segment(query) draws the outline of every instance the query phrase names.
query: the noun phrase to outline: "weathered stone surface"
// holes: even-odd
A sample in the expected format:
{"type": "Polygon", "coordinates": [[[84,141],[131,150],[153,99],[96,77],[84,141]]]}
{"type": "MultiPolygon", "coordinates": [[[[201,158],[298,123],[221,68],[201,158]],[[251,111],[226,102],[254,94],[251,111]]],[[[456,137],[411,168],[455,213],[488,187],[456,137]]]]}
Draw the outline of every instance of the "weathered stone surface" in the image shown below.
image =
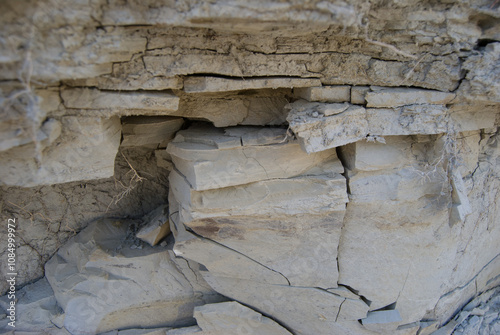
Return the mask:
{"type": "Polygon", "coordinates": [[[131,241],[127,240],[127,224],[118,221],[104,220],[93,223],[63,247],[58,252],[46,265],[46,276],[53,289],[58,302],[65,312],[64,326],[73,334],[95,334],[115,329],[169,326],[185,326],[191,323],[194,306],[209,302],[220,301],[220,297],[212,291],[194,271],[189,269],[186,261],[173,257],[165,248],[144,246],[140,249],[131,241]]]}
{"type": "MultiPolygon", "coordinates": [[[[292,177],[303,173],[324,162],[332,161],[337,163],[330,167],[332,172],[342,172],[343,168],[337,159],[335,149],[312,155],[308,155],[302,151],[298,143],[294,141],[288,141],[271,145],[253,146],[241,146],[242,137],[236,136],[226,136],[223,130],[212,128],[191,128],[185,131],[180,131],[174,140],[167,146],[167,151],[172,157],[175,167],[185,176],[192,187],[196,190],[205,190],[243,184],[267,179],[292,177]]],[[[262,128],[262,137],[267,138],[268,129],[262,128]]],[[[260,136],[254,139],[250,143],[258,141],[260,136]]]]}
{"type": "MultiPolygon", "coordinates": [[[[114,160],[119,147],[121,126],[118,118],[105,119],[88,117],[64,117],[60,120],[62,129],[60,137],[50,139],[52,135],[48,135],[48,140],[54,142],[45,148],[39,148],[34,144],[30,144],[0,153],[1,165],[0,173],[2,184],[28,187],[82,180],[87,180],[105,178],[112,176],[114,172],[114,160]]],[[[55,123],[56,129],[60,126],[55,123]]]]}
{"type": "Polygon", "coordinates": [[[372,311],[368,312],[367,317],[363,319],[361,319],[361,321],[363,325],[372,324],[382,324],[402,321],[401,317],[399,313],[396,309],[392,309],[394,310],[388,310],[372,311]]]}
{"type": "Polygon", "coordinates": [[[458,91],[459,96],[472,101],[476,101],[478,100],[490,102],[500,102],[500,71],[498,67],[498,64],[500,60],[500,43],[489,43],[480,53],[470,56],[463,64],[464,69],[468,71],[464,80],[458,91]]]}
{"type": "Polygon", "coordinates": [[[174,329],[168,330],[166,333],[166,335],[183,335],[196,333],[200,335],[202,335],[202,329],[198,326],[190,326],[192,327],[187,327],[174,329]]]}
{"type": "Polygon", "coordinates": [[[375,140],[371,142],[363,140],[340,147],[340,155],[346,167],[350,170],[372,171],[385,169],[398,168],[412,165],[414,158],[411,148],[413,141],[410,136],[389,136],[383,138],[384,144],[375,140]]]}
{"type": "Polygon", "coordinates": [[[372,87],[372,92],[367,92],[365,98],[367,102],[367,107],[374,107],[378,108],[385,107],[395,107],[418,104],[432,104],[445,105],[451,102],[455,97],[455,93],[450,93],[430,90],[411,88],[398,88],[372,87]]]}
{"type": "Polygon", "coordinates": [[[346,105],[344,110],[340,109],[334,104],[332,114],[334,115],[328,116],[328,106],[325,106],[326,114],[322,114],[317,110],[318,104],[290,104],[291,110],[287,119],[292,130],[298,138],[302,148],[308,153],[312,153],[340,146],[357,141],[365,137],[369,133],[365,110],[362,106],[346,105]]]}
{"type": "Polygon", "coordinates": [[[244,332],[247,334],[290,335],[292,334],[274,321],[251,309],[233,301],[206,305],[195,307],[194,315],[199,326],[203,329],[203,333],[208,333],[219,334],[244,332]]]}
{"type": "Polygon", "coordinates": [[[133,116],[131,117],[126,117],[122,122],[122,130],[123,140],[121,144],[123,146],[130,146],[159,145],[166,148],[166,143],[173,138],[176,132],[182,127],[184,120],[178,117],[160,116],[133,116]]]}
{"type": "Polygon", "coordinates": [[[329,288],[336,287],[338,273],[336,263],[338,242],[346,201],[345,179],[340,174],[333,177],[323,176],[306,176],[287,179],[275,179],[257,182],[245,185],[205,191],[194,191],[181,175],[174,171],[170,175],[170,183],[173,194],[179,203],[179,220],[198,234],[230,248],[283,275],[292,285],[329,288]]]}
{"type": "Polygon", "coordinates": [[[216,77],[187,77],[184,81],[184,91],[188,93],[201,93],[218,92],[233,91],[246,90],[270,88],[274,89],[281,88],[308,87],[321,85],[320,79],[314,79],[294,78],[288,77],[278,78],[274,77],[268,78],[231,79],[216,77]]]}
{"type": "Polygon", "coordinates": [[[136,234],[136,237],[148,243],[152,246],[154,246],[157,244],[170,233],[169,221],[168,216],[168,205],[164,205],[159,207],[152,212],[147,215],[143,220],[146,225],[142,226],[136,234]]]}
{"type": "Polygon", "coordinates": [[[351,103],[354,104],[365,105],[366,103],[366,98],[365,100],[366,93],[370,91],[370,88],[367,86],[355,86],[351,87],[351,103]]]}
{"type": "Polygon", "coordinates": [[[371,334],[364,330],[357,320],[366,317],[368,306],[360,299],[347,299],[317,288],[283,286],[279,285],[269,285],[250,281],[212,276],[204,271],[204,277],[215,290],[250,307],[264,314],[271,315],[281,324],[297,334],[328,334],[332,333],[347,334],[371,334]],[[243,286],[246,290],[240,290],[243,286]]]}
{"type": "Polygon", "coordinates": [[[198,237],[186,231],[183,224],[171,219],[171,224],[174,225],[175,237],[175,241],[174,252],[177,256],[192,260],[205,266],[211,274],[224,277],[243,279],[273,284],[289,285],[288,280],[282,275],[260,264],[243,254],[207,239],[198,237]]]}
{"type": "Polygon", "coordinates": [[[6,295],[0,298],[0,307],[3,313],[7,316],[0,321],[0,328],[4,330],[14,330],[17,332],[38,332],[55,328],[55,325],[50,321],[60,315],[62,311],[58,305],[51,287],[46,279],[42,278],[36,282],[26,286],[15,292],[16,302],[12,319],[8,317],[12,314],[7,309],[12,309],[10,305],[11,299],[6,295]],[[7,324],[13,321],[14,327],[12,327],[7,324]]]}
{"type": "Polygon", "coordinates": [[[177,111],[179,103],[179,98],[171,93],[145,92],[119,92],[101,91],[97,89],[81,88],[75,88],[62,90],[61,95],[64,104],[67,108],[88,109],[103,109],[116,111],[116,114],[123,114],[122,110],[134,110],[149,111],[153,113],[177,111]]]}
{"type": "Polygon", "coordinates": [[[308,101],[315,102],[313,101],[326,102],[350,102],[351,88],[350,86],[341,85],[337,86],[330,86],[316,87],[300,88],[294,89],[294,94],[299,97],[308,101]]]}

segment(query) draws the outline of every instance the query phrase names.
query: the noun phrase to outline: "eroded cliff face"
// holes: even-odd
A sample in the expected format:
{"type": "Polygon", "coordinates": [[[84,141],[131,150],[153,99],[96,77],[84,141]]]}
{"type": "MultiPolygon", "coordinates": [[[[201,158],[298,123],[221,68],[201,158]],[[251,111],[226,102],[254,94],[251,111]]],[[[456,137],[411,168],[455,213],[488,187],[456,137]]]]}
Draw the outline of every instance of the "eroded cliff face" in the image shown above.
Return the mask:
{"type": "MultiPolygon", "coordinates": [[[[498,331],[498,315],[479,312],[496,305],[495,289],[500,283],[499,167],[500,83],[500,10],[498,1],[353,1],[349,3],[322,1],[229,1],[197,2],[73,1],[69,4],[56,1],[3,1],[0,6],[1,32],[0,199],[2,221],[16,219],[17,286],[19,291],[17,328],[8,328],[8,317],[0,321],[7,330],[38,332],[43,329],[56,334],[140,333],[149,334],[378,334],[424,334],[471,330],[481,334],[498,331]]],[[[2,265],[9,255],[7,243],[0,243],[2,265]]],[[[0,282],[1,294],[11,289],[6,280],[0,282]]],[[[3,296],[0,305],[7,310],[9,299],[3,296]]],[[[1,266],[2,277],[7,277],[8,268],[1,266]]],[[[7,242],[7,228],[0,235],[7,242]]]]}

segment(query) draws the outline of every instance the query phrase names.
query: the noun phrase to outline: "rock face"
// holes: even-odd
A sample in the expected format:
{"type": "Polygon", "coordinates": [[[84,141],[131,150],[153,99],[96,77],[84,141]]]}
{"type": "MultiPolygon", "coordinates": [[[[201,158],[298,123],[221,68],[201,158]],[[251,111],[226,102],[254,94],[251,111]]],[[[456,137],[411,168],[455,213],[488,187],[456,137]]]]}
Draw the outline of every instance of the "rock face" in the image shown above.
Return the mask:
{"type": "Polygon", "coordinates": [[[62,248],[58,252],[46,265],[46,276],[53,289],[58,303],[65,312],[64,327],[73,334],[95,334],[115,329],[168,326],[182,326],[191,324],[194,306],[210,302],[220,301],[221,297],[211,290],[198,273],[192,271],[185,260],[177,259],[164,248],[152,248],[148,246],[137,245],[127,239],[127,223],[108,220],[94,222],[62,248]]]}
{"type": "MultiPolygon", "coordinates": [[[[206,2],[182,1],[107,1],[0,0],[0,221],[16,221],[15,244],[19,315],[18,332],[60,334],[232,334],[236,332],[282,334],[416,335],[496,332],[497,303],[492,293],[500,283],[499,167],[500,85],[500,2],[491,0],[431,1],[265,1],[221,0],[206,2]],[[200,306],[230,298],[230,303],[200,306]],[[480,304],[466,306],[478,296],[480,304]]],[[[6,243],[0,243],[1,265],[13,251],[6,243]]],[[[1,295],[11,288],[5,279],[0,280],[1,295]]],[[[0,241],[9,241],[8,231],[0,229],[0,241]]],[[[7,276],[7,267],[0,267],[1,278],[7,276]]]]}

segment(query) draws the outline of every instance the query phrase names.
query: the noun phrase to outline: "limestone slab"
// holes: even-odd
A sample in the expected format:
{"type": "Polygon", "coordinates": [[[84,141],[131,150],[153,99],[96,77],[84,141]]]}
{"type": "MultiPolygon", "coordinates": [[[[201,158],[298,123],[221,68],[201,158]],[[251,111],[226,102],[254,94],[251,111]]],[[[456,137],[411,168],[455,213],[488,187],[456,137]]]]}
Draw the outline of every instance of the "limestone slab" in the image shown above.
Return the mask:
{"type": "Polygon", "coordinates": [[[122,121],[122,131],[123,139],[121,145],[124,146],[138,146],[160,144],[166,143],[173,138],[176,132],[182,127],[184,120],[178,117],[164,116],[133,116],[127,117],[122,121]]]}
{"type": "MultiPolygon", "coordinates": [[[[336,105],[332,106],[333,111],[325,113],[320,113],[318,104],[293,103],[289,105],[291,109],[287,119],[291,129],[298,138],[302,148],[308,153],[312,153],[341,146],[350,143],[355,142],[365,137],[369,133],[368,122],[366,118],[366,113],[364,107],[346,104],[343,109],[336,105]]],[[[328,111],[328,106],[322,106],[328,111]]]]}
{"type": "Polygon", "coordinates": [[[365,105],[366,103],[366,98],[365,100],[366,93],[370,91],[370,88],[367,86],[353,86],[351,89],[351,102],[352,104],[365,105]]]}
{"type": "Polygon", "coordinates": [[[217,302],[221,299],[207,285],[187,264],[185,260],[177,259],[163,247],[155,247],[131,248],[133,242],[127,240],[127,223],[110,220],[103,220],[94,222],[63,246],[53,258],[46,264],[45,273],[59,304],[65,311],[64,327],[74,334],[95,334],[116,329],[133,328],[155,328],[169,326],[186,326],[191,323],[194,306],[202,304],[207,301],[217,302]]]}
{"type": "Polygon", "coordinates": [[[370,334],[363,330],[357,320],[366,317],[368,306],[361,300],[347,299],[316,288],[270,285],[242,280],[211,276],[208,272],[204,272],[204,277],[215,290],[252,308],[261,313],[269,315],[296,334],[329,334],[333,333],[346,334],[370,334]],[[245,290],[240,289],[245,286],[245,290]]]}
{"type": "Polygon", "coordinates": [[[320,79],[306,78],[280,77],[260,78],[237,79],[214,77],[201,77],[189,76],[184,81],[184,91],[191,93],[200,93],[219,92],[245,90],[270,88],[272,89],[316,86],[321,85],[320,79]]]}
{"type": "MultiPolygon", "coordinates": [[[[167,151],[171,156],[175,166],[186,178],[192,187],[196,190],[206,190],[244,184],[261,180],[292,177],[302,174],[318,165],[329,162],[334,162],[329,168],[333,172],[343,172],[343,168],[338,159],[335,150],[328,150],[320,153],[309,155],[302,151],[299,144],[295,141],[266,145],[253,145],[241,146],[242,137],[228,136],[214,127],[212,130],[195,131],[193,130],[181,131],[172,142],[168,144],[167,151]]],[[[266,131],[262,131],[261,136],[252,138],[250,142],[245,138],[246,143],[260,142],[260,138],[267,138],[266,131]]]]}
{"type": "Polygon", "coordinates": [[[88,109],[104,109],[141,110],[164,111],[168,112],[178,110],[179,98],[171,93],[159,92],[120,92],[102,91],[97,89],[85,88],[73,88],[62,90],[61,95],[64,104],[67,108],[88,109]]]}
{"type": "Polygon", "coordinates": [[[195,308],[194,315],[199,326],[206,332],[217,334],[245,332],[249,334],[287,335],[291,335],[291,333],[274,321],[253,310],[234,301],[226,302],[214,304],[210,304],[199,306],[195,308]]]}
{"type": "Polygon", "coordinates": [[[411,166],[415,160],[411,146],[413,142],[409,136],[389,136],[384,138],[385,143],[381,143],[377,141],[371,141],[363,140],[340,147],[340,155],[349,170],[373,171],[394,168],[400,168],[406,166],[411,166]]]}
{"type": "Polygon", "coordinates": [[[389,107],[396,107],[417,104],[430,104],[445,105],[451,102],[455,97],[455,93],[443,92],[439,91],[414,88],[379,88],[366,93],[367,107],[374,107],[378,108],[389,107]]]}
{"type": "Polygon", "coordinates": [[[207,239],[199,237],[187,232],[183,224],[171,219],[176,232],[175,239],[174,253],[179,257],[189,259],[203,265],[213,275],[232,278],[245,279],[264,283],[288,285],[287,279],[282,275],[265,267],[243,254],[207,239]]]}
{"type": "Polygon", "coordinates": [[[363,319],[360,321],[364,324],[362,325],[371,324],[382,324],[402,321],[400,314],[397,310],[398,309],[391,309],[393,310],[388,310],[372,311],[368,312],[367,317],[363,319]]]}
{"type": "Polygon", "coordinates": [[[111,177],[114,173],[114,161],[118,150],[121,134],[121,127],[119,118],[115,117],[108,119],[89,117],[78,117],[66,116],[60,120],[61,135],[40,152],[33,143],[0,153],[1,162],[0,175],[2,184],[29,187],[40,185],[63,183],[72,181],[98,179],[111,177]]]}
{"type": "Polygon", "coordinates": [[[351,87],[346,85],[340,85],[338,86],[326,86],[314,87],[300,88],[294,89],[294,94],[298,97],[306,100],[311,102],[315,101],[324,102],[331,102],[335,103],[342,102],[350,102],[351,87]]]}
{"type": "Polygon", "coordinates": [[[329,288],[336,287],[336,279],[338,275],[336,263],[338,242],[347,198],[344,177],[312,176],[305,176],[286,179],[276,179],[214,190],[200,191],[193,190],[181,175],[174,171],[170,175],[170,183],[172,192],[179,204],[178,212],[179,220],[199,235],[217,242],[242,254],[269,268],[282,274],[293,285],[329,288]]]}

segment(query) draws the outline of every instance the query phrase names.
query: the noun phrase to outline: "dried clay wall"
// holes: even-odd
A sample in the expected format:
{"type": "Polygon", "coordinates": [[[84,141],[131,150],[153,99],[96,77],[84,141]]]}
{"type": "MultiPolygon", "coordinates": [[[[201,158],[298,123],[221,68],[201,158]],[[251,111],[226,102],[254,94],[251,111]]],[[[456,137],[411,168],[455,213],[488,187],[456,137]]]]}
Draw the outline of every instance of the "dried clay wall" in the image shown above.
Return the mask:
{"type": "Polygon", "coordinates": [[[500,130],[500,2],[495,0],[248,1],[24,0],[7,0],[0,2],[0,209],[2,224],[0,236],[0,329],[11,334],[302,334],[398,334],[500,334],[500,130]]]}

